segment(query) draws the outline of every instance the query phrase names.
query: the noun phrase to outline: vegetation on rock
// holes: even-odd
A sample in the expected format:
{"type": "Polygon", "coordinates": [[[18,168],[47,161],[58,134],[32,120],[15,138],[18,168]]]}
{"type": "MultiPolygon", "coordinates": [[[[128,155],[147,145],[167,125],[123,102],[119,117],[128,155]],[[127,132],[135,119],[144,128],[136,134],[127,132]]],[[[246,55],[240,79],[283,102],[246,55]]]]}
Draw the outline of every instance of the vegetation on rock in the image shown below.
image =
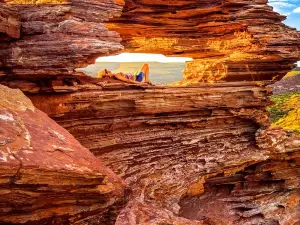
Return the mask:
{"type": "Polygon", "coordinates": [[[288,73],[287,74],[284,78],[285,79],[286,78],[293,77],[299,75],[300,75],[300,71],[298,70],[294,70],[288,73]]]}
{"type": "Polygon", "coordinates": [[[273,102],[274,100],[274,105],[270,107],[269,107],[271,123],[272,121],[273,125],[274,126],[279,126],[284,128],[285,129],[292,130],[297,133],[300,133],[300,104],[299,106],[300,98],[300,92],[298,91],[296,92],[287,93],[273,96],[272,97],[273,102]]]}

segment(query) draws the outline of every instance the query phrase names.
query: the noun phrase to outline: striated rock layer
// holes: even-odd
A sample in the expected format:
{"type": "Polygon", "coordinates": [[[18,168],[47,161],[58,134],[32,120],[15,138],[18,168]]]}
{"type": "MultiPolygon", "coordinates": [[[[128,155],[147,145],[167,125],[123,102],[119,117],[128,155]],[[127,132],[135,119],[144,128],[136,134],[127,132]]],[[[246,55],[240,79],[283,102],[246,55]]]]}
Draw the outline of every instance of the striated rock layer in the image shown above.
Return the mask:
{"type": "Polygon", "coordinates": [[[300,212],[299,208],[300,204],[300,198],[299,179],[300,169],[299,164],[300,156],[299,152],[300,148],[300,136],[296,137],[279,129],[260,130],[257,134],[257,143],[263,153],[268,156],[267,160],[248,166],[242,170],[231,174],[219,174],[212,178],[207,179],[203,187],[203,195],[200,197],[187,196],[180,202],[181,208],[180,216],[192,219],[203,219],[214,224],[295,224],[299,224],[300,212]]]}
{"type": "MultiPolygon", "coordinates": [[[[278,80],[289,71],[300,57],[300,33],[280,22],[286,18],[272,11],[272,7],[267,5],[267,0],[257,0],[253,1],[243,0],[181,0],[173,1],[157,0],[151,1],[145,0],[139,1],[129,0],[125,2],[121,0],[97,0],[44,1],[52,4],[37,4],[42,1],[36,1],[37,5],[16,4],[27,2],[20,0],[6,0],[9,5],[1,3],[6,13],[1,13],[0,32],[2,32],[10,18],[15,16],[15,11],[19,11],[19,21],[21,29],[21,38],[15,41],[0,44],[0,77],[7,76],[13,79],[39,79],[57,75],[76,74],[73,69],[93,63],[96,58],[100,56],[115,54],[123,50],[128,52],[161,53],[167,55],[193,57],[195,61],[187,62],[182,82],[176,85],[186,85],[201,82],[230,81],[245,81],[278,80]],[[7,13],[7,8],[11,8],[12,13],[7,13]]],[[[17,39],[18,28],[14,24],[9,31],[17,39]]]]}
{"type": "MultiPolygon", "coordinates": [[[[114,16],[119,16],[122,9],[122,1],[108,0],[71,0],[58,5],[56,0],[53,4],[36,4],[38,5],[23,4],[19,5],[13,4],[8,5],[1,3],[1,7],[6,7],[19,11],[19,20],[21,28],[21,39],[7,43],[0,43],[0,76],[19,77],[23,79],[39,79],[53,75],[69,74],[73,74],[75,68],[84,67],[93,62],[97,57],[117,53],[123,49],[119,35],[115,31],[110,31],[104,26],[103,22],[114,16]]],[[[4,22],[10,18],[11,14],[4,14],[4,22]]],[[[22,1],[7,1],[10,3],[22,3],[22,1]]],[[[3,22],[0,19],[0,33],[3,22]]]]}
{"type": "Polygon", "coordinates": [[[122,205],[124,186],[123,181],[107,168],[65,130],[52,120],[44,113],[34,107],[29,99],[25,97],[21,91],[10,89],[0,84],[0,213],[0,224],[85,224],[92,221],[100,223],[106,217],[112,222],[115,218],[116,210],[122,205]]]}
{"type": "MultiPolygon", "coordinates": [[[[19,98],[8,101],[13,107],[4,100],[4,116],[0,117],[3,140],[1,152],[1,182],[0,220],[7,223],[106,224],[112,223],[118,207],[124,207],[116,220],[116,225],[160,224],[299,224],[299,137],[278,129],[269,129],[269,116],[265,107],[271,104],[268,97],[272,92],[265,86],[281,78],[299,58],[300,35],[296,30],[285,26],[281,21],[285,18],[272,11],[266,0],[181,0],[175,1],[149,0],[106,0],[32,1],[36,3],[55,3],[51,4],[25,5],[23,0],[13,0],[7,4],[1,3],[0,18],[0,82],[12,88],[20,88],[32,101],[35,106],[45,112],[73,135],[87,150],[74,140],[72,136],[33,107],[30,102],[23,104],[31,106],[31,110],[14,108],[19,98]],[[99,56],[115,54],[123,50],[131,52],[144,52],[193,57],[194,61],[188,62],[182,81],[174,85],[191,85],[186,87],[151,87],[131,85],[104,79],[100,80],[82,76],[75,76],[74,68],[85,66],[99,56]],[[122,198],[123,184],[114,172],[125,180],[128,188],[128,204],[124,206],[118,202],[122,198]],[[114,173],[104,167],[94,156],[102,160],[114,173]]],[[[7,94],[1,99],[11,99],[15,94],[7,94]]]]}
{"type": "Polygon", "coordinates": [[[268,98],[270,90],[263,85],[259,85],[255,82],[232,82],[200,85],[182,88],[158,87],[144,87],[114,83],[101,82],[88,85],[75,85],[78,91],[73,93],[29,95],[34,104],[53,118],[117,174],[124,178],[130,190],[129,203],[119,216],[116,224],[123,225],[168,223],[173,224],[220,224],[220,220],[227,224],[244,224],[248,222],[253,224],[268,223],[278,207],[281,213],[272,219],[273,223],[288,224],[296,224],[299,220],[298,210],[299,204],[299,184],[298,180],[300,140],[280,130],[261,131],[269,126],[269,119],[266,107],[270,102],[268,98]],[[218,208],[214,209],[214,205],[228,205],[218,214],[218,208]],[[252,208],[254,212],[242,214],[252,208]],[[205,201],[207,208],[201,201],[205,201]]]}
{"type": "Polygon", "coordinates": [[[125,51],[160,53],[167,55],[193,57],[194,61],[185,63],[187,67],[184,73],[184,81],[177,84],[181,85],[206,81],[211,82],[221,80],[229,81],[256,80],[278,80],[295,66],[294,64],[300,57],[300,33],[280,22],[286,18],[273,11],[272,7],[267,5],[267,0],[257,0],[253,1],[243,0],[189,0],[169,1],[161,0],[143,1],[127,0],[121,18],[115,18],[107,23],[107,27],[118,32],[121,36],[125,51]]]}

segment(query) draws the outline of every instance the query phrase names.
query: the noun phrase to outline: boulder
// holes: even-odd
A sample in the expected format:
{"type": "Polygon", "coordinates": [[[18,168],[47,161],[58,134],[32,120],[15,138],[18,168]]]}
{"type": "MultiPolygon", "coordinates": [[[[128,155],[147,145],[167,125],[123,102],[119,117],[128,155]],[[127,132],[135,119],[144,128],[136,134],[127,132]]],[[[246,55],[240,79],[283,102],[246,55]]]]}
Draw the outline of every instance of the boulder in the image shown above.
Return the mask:
{"type": "Polygon", "coordinates": [[[122,204],[124,193],[124,182],[91,153],[78,142],[73,136],[42,112],[34,107],[31,101],[19,90],[13,90],[1,85],[0,90],[0,186],[0,223],[11,224],[72,224],[79,221],[100,221],[107,216],[113,222],[116,209],[122,204]]]}

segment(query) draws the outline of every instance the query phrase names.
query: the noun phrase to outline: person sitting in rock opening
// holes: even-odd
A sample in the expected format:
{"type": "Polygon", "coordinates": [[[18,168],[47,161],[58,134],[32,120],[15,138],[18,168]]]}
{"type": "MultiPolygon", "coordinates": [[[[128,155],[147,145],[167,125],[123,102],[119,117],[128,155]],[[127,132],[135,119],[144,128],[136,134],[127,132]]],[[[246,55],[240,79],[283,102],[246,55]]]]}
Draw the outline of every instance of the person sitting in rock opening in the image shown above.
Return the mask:
{"type": "Polygon", "coordinates": [[[127,73],[126,74],[121,72],[115,74],[108,70],[107,69],[99,71],[98,74],[98,78],[101,78],[106,76],[108,77],[112,77],[118,80],[123,81],[129,83],[139,84],[144,83],[151,85],[151,83],[149,79],[149,66],[148,64],[144,64],[135,74],[127,73]]]}

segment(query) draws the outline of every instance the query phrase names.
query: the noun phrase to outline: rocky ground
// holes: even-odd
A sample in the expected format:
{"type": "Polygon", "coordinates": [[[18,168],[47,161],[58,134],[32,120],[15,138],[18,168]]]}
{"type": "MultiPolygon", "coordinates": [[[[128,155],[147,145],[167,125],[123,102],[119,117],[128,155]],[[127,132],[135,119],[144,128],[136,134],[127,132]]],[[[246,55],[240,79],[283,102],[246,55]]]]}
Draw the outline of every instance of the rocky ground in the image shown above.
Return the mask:
{"type": "Polygon", "coordinates": [[[300,91],[300,71],[292,71],[290,75],[289,74],[281,80],[272,85],[273,90],[273,94],[276,95],[293,92],[300,91]]]}

